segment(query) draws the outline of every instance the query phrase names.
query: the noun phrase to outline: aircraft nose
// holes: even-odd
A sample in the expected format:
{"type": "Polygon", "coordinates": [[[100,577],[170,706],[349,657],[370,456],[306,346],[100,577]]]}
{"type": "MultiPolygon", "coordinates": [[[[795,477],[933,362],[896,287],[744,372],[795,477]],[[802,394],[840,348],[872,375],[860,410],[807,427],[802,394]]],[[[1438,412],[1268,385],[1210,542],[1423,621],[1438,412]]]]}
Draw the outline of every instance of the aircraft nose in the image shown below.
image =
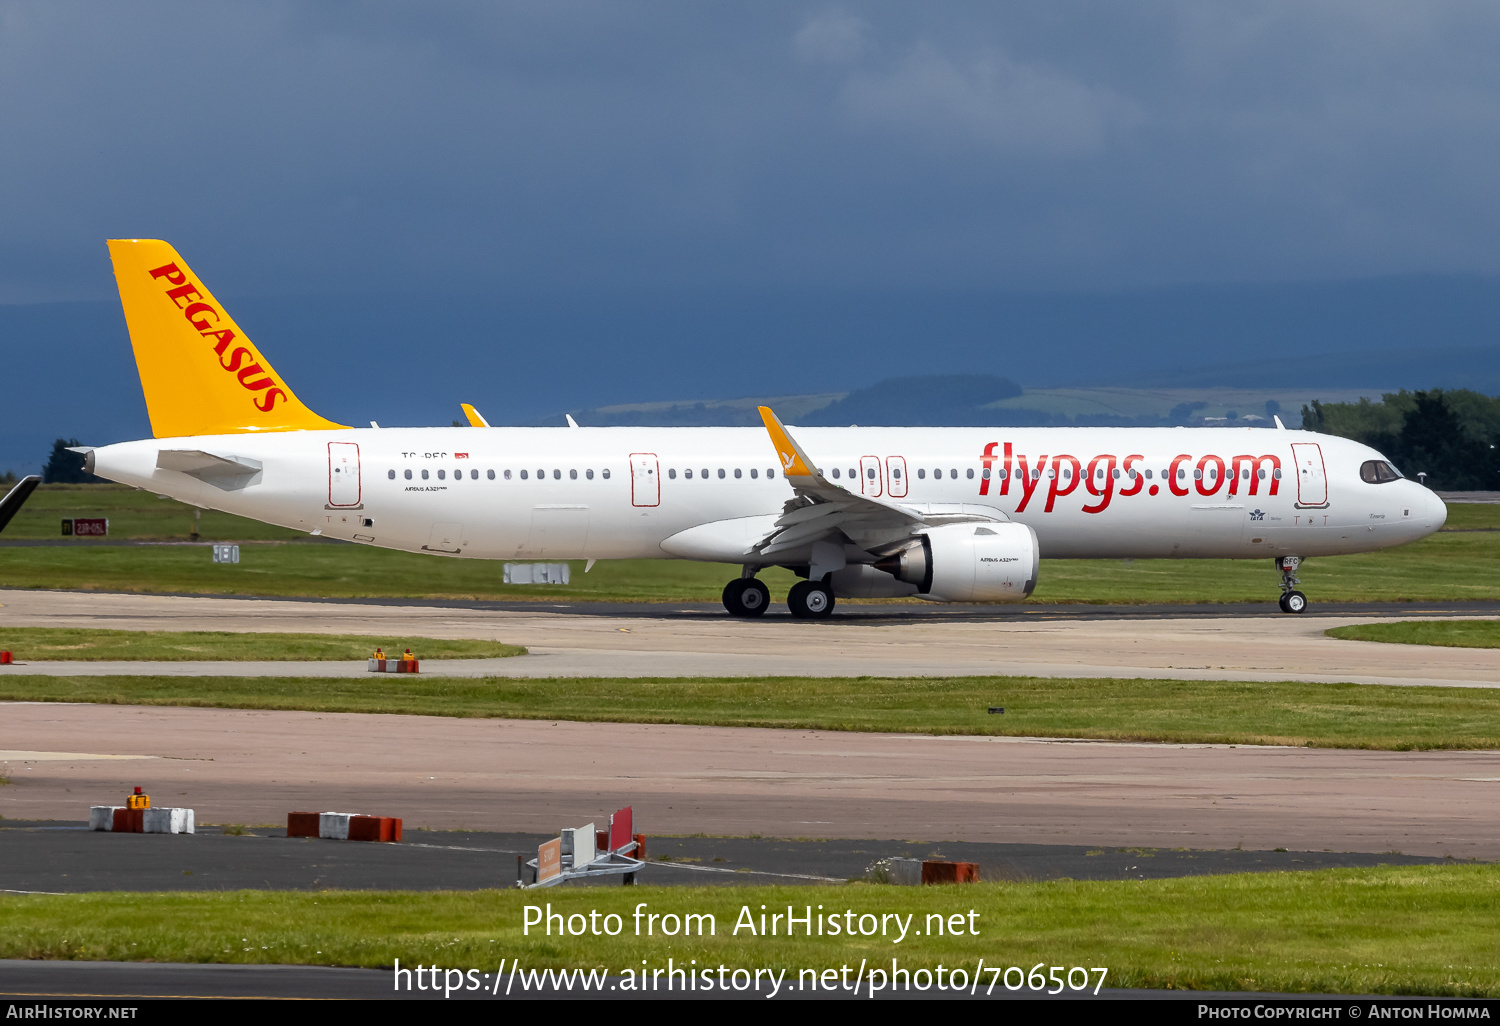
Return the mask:
{"type": "Polygon", "coordinates": [[[1427,516],[1431,519],[1432,530],[1438,530],[1445,524],[1447,515],[1447,507],[1443,500],[1434,492],[1429,489],[1423,489],[1426,493],[1424,499],[1427,504],[1427,516]]]}

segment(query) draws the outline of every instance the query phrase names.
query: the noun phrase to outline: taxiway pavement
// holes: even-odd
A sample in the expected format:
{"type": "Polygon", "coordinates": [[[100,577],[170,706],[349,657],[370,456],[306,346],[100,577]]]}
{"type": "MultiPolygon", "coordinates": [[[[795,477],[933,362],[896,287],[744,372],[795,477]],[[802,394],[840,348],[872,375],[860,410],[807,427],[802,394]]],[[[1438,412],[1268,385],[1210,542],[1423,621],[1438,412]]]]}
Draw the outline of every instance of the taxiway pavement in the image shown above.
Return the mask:
{"type": "MultiPolygon", "coordinates": [[[[763,676],[900,676],[1011,675],[1335,682],[1472,687],[1500,687],[1500,650],[1441,648],[1332,640],[1323,633],[1329,627],[1378,619],[1495,614],[1493,609],[1417,605],[1348,610],[1320,615],[1209,615],[1200,608],[1185,614],[1157,606],[1150,615],[1028,607],[977,614],[918,616],[878,605],[816,623],[779,616],[740,621],[705,607],[634,607],[628,612],[581,615],[570,607],[423,603],[407,604],[0,590],[0,625],[157,630],[295,631],[419,638],[480,638],[525,645],[530,655],[496,660],[446,660],[427,664],[429,674],[528,677],[763,676]]],[[[297,662],[36,662],[0,668],[0,673],[330,676],[359,676],[366,671],[361,663],[297,662]]]]}

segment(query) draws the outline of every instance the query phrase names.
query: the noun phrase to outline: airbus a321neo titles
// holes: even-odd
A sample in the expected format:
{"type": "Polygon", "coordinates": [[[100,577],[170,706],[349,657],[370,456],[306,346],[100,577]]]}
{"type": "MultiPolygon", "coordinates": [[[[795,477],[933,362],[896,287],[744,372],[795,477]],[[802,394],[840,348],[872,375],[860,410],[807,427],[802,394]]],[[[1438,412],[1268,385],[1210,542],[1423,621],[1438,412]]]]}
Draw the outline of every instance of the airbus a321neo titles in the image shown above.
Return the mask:
{"type": "Polygon", "coordinates": [[[1299,614],[1308,606],[1296,576],[1302,559],[1376,550],[1413,541],[1440,529],[1447,509],[1432,491],[1406,478],[1379,452],[1349,439],[1278,428],[806,428],[788,429],[768,407],[759,409],[765,428],[564,427],[492,428],[467,404],[470,428],[355,428],[334,423],[309,410],[172,247],[160,240],[116,240],[108,243],[155,438],[83,449],[88,472],[200,506],[357,543],[461,559],[689,559],[742,566],[723,591],[723,604],[734,616],[759,616],[771,602],[759,570],[782,565],[801,577],[787,599],[794,618],[827,617],[840,597],[914,596],[941,602],[1021,602],[1036,586],[1041,558],[1265,558],[1280,573],[1282,611],[1299,614]]]}

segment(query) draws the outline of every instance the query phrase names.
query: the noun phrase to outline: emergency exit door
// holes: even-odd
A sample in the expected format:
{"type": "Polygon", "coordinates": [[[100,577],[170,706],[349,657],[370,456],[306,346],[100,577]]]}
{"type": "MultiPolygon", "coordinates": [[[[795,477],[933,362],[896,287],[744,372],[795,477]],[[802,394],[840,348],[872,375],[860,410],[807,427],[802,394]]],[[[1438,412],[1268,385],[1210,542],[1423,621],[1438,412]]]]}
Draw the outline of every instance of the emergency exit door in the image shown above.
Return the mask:
{"type": "Polygon", "coordinates": [[[330,442],[328,446],[329,478],[329,508],[357,508],[361,502],[360,458],[358,443],[330,442]]]}
{"type": "Polygon", "coordinates": [[[630,457],[632,470],[632,505],[638,507],[655,507],[660,505],[660,485],[659,462],[656,454],[642,453],[632,453],[630,457]]]}

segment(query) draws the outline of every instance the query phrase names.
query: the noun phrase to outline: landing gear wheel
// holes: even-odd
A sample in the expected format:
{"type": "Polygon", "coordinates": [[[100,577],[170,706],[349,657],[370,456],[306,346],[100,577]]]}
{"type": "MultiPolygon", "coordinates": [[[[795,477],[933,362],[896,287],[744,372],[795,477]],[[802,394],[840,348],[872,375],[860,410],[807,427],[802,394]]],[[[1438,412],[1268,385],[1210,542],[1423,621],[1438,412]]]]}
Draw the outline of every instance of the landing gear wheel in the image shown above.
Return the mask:
{"type": "Polygon", "coordinates": [[[754,578],[741,578],[729,582],[723,590],[722,599],[725,608],[731,615],[739,617],[756,617],[764,614],[769,605],[770,599],[769,590],[765,584],[754,578]]]}
{"type": "Polygon", "coordinates": [[[1305,595],[1299,591],[1294,590],[1285,594],[1280,601],[1281,608],[1285,613],[1298,614],[1302,613],[1307,609],[1308,601],[1305,595]]]}
{"type": "Polygon", "coordinates": [[[831,615],[835,604],[835,598],[828,586],[820,582],[802,581],[791,587],[787,601],[790,610],[794,618],[825,618],[831,615]]]}

